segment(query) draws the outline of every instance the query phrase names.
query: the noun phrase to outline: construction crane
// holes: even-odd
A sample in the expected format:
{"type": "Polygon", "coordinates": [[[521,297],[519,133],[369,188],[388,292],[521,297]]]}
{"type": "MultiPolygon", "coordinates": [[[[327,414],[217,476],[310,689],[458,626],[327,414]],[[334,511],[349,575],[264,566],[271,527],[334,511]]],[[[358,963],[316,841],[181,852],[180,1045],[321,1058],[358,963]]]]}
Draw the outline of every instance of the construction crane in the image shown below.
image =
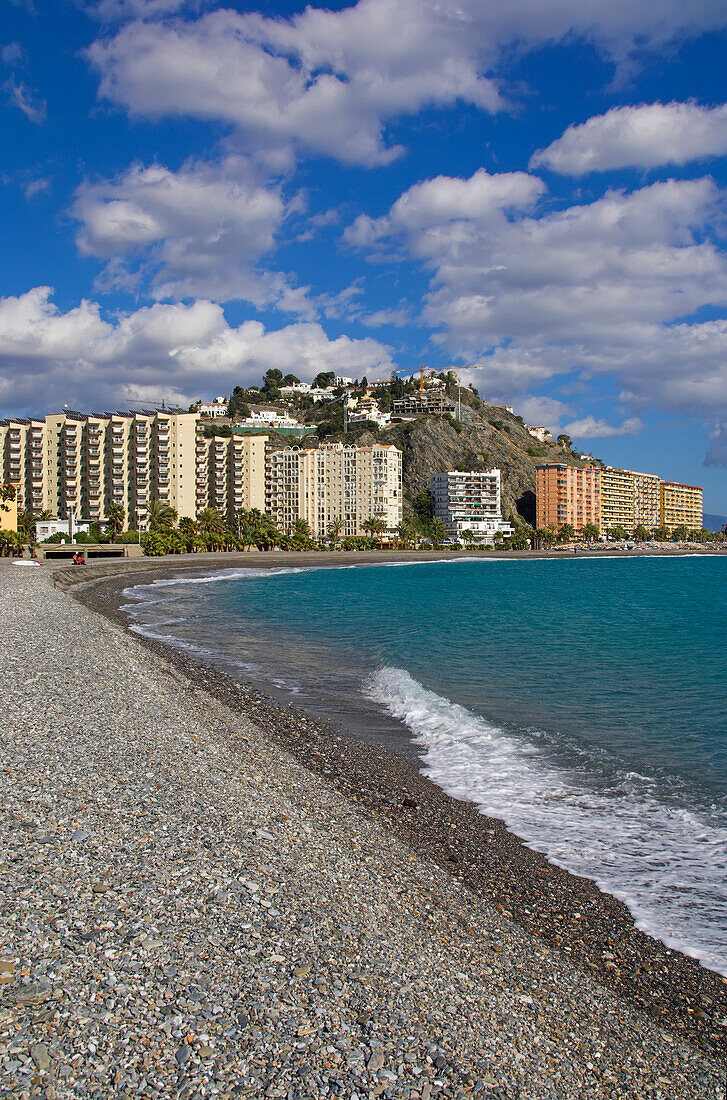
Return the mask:
{"type": "Polygon", "coordinates": [[[423,396],[424,388],[424,373],[426,369],[430,375],[436,375],[437,372],[432,368],[425,368],[423,364],[420,364],[418,368],[414,368],[402,370],[396,370],[392,373],[396,375],[411,375],[419,373],[419,380],[420,396],[423,396]]]}

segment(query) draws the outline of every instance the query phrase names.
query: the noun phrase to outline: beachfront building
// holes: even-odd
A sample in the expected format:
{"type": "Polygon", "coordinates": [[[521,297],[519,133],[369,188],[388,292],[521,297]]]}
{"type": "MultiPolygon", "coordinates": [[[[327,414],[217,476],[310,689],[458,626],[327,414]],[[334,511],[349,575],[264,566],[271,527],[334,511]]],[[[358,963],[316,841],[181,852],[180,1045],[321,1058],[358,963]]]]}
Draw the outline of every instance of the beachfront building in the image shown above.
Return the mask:
{"type": "MultiPolygon", "coordinates": [[[[634,472],[634,519],[633,524],[634,528],[640,525],[649,530],[655,529],[661,523],[661,480],[657,475],[634,472]]],[[[699,526],[701,527],[701,512],[699,526]]]]}
{"type": "Polygon", "coordinates": [[[617,527],[623,527],[630,533],[636,524],[635,515],[635,489],[634,476],[631,471],[607,467],[602,470],[597,470],[596,476],[600,484],[601,500],[601,508],[600,519],[596,521],[602,533],[607,533],[617,527]]]}
{"type": "Polygon", "coordinates": [[[179,515],[195,515],[195,439],[198,414],[179,409],[160,408],[146,411],[91,414],[69,411],[48,414],[42,419],[0,421],[1,478],[16,486],[18,508],[45,511],[62,520],[73,516],[88,522],[103,522],[112,503],[123,506],[127,525],[146,527],[151,500],[160,500],[176,509],[179,515]]]}
{"type": "Polygon", "coordinates": [[[545,529],[552,526],[559,530],[564,524],[570,524],[579,535],[583,533],[583,528],[590,523],[600,526],[601,521],[599,468],[593,467],[579,468],[560,463],[552,463],[536,466],[536,525],[538,529],[545,529]]]}
{"type": "Polygon", "coordinates": [[[703,527],[702,492],[701,488],[663,481],[656,475],[609,467],[591,466],[581,468],[555,463],[536,467],[536,520],[538,528],[571,524],[579,535],[586,523],[594,523],[604,535],[620,527],[630,534],[640,525],[651,531],[662,525],[670,531],[679,526],[684,526],[691,530],[703,527]]]}
{"type": "Polygon", "coordinates": [[[229,524],[234,524],[237,513],[241,510],[259,509],[264,512],[266,504],[265,478],[266,472],[266,447],[269,437],[263,434],[207,437],[203,430],[197,430],[195,453],[195,509],[187,515],[199,515],[208,508],[215,509],[229,524]]]}
{"type": "Polygon", "coordinates": [[[670,482],[662,482],[660,488],[660,523],[671,532],[678,527],[685,527],[689,530],[700,530],[703,525],[703,492],[700,487],[670,482]]]}
{"type": "Polygon", "coordinates": [[[501,474],[499,468],[484,471],[450,471],[433,474],[431,480],[431,488],[434,499],[434,516],[446,524],[448,536],[458,541],[467,541],[473,537],[486,544],[492,544],[497,534],[509,537],[514,529],[501,517],[501,474]]]}
{"type": "Polygon", "coordinates": [[[45,508],[47,474],[45,458],[45,423],[41,418],[0,420],[0,482],[10,484],[15,490],[15,503],[19,511],[30,508],[39,512],[45,508]]]}
{"type": "Polygon", "coordinates": [[[297,520],[307,521],[314,538],[324,538],[333,520],[341,521],[341,537],[365,534],[364,523],[373,516],[381,520],[387,532],[393,532],[402,520],[402,456],[398,449],[390,445],[361,447],[350,446],[337,442],[314,448],[289,447],[269,450],[267,468],[267,511],[280,531],[285,534],[293,534],[297,520]]]}

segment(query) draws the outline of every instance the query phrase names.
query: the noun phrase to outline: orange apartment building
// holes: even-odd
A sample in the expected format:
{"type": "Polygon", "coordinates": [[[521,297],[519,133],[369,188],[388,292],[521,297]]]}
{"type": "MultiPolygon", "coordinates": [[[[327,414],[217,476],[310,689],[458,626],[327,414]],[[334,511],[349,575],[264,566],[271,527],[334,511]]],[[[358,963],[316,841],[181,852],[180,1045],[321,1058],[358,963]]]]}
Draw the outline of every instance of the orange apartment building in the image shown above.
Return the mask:
{"type": "Polygon", "coordinates": [[[580,468],[561,464],[548,464],[536,467],[536,524],[538,529],[546,528],[553,524],[557,530],[565,524],[572,525],[577,534],[582,534],[584,525],[592,522],[600,527],[601,520],[600,471],[597,467],[580,468]]]}
{"type": "Polygon", "coordinates": [[[600,532],[607,533],[617,527],[623,527],[630,535],[639,524],[651,530],[661,525],[671,531],[678,526],[684,526],[691,530],[702,528],[702,488],[663,481],[656,476],[627,470],[593,466],[581,468],[555,463],[536,467],[536,521],[538,529],[553,526],[557,529],[569,523],[579,535],[587,523],[595,523],[600,532]]]}

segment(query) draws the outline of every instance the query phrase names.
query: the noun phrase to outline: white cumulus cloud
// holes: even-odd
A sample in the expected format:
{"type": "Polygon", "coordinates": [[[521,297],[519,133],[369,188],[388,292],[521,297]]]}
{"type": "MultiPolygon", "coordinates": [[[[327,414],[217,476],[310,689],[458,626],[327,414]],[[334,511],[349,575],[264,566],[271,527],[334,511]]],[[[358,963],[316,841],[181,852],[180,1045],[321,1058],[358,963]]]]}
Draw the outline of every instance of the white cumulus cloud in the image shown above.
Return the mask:
{"type": "Polygon", "coordinates": [[[617,436],[638,434],[643,428],[643,422],[637,417],[627,418],[619,425],[611,425],[601,418],[597,418],[592,415],[589,415],[573,421],[565,425],[564,432],[578,439],[594,439],[609,438],[617,436]]]}
{"type": "Polygon", "coordinates": [[[23,295],[0,299],[0,406],[6,414],[39,411],[64,404],[85,409],[114,407],[129,401],[169,399],[188,403],[199,395],[230,391],[234,385],[256,383],[270,366],[310,379],[321,370],[334,370],[337,374],[360,375],[378,370],[389,372],[393,366],[388,349],[373,338],[357,340],[345,336],[330,340],[320,324],[300,322],[269,331],[258,321],[247,321],[235,327],[228,324],[220,305],[201,299],[190,305],[161,303],[105,319],[97,302],[86,301],[64,313],[54,305],[50,287],[37,287],[23,295]]]}
{"type": "MultiPolygon", "coordinates": [[[[151,117],[173,115],[227,121],[249,147],[321,153],[349,163],[386,164],[401,152],[386,141],[385,128],[389,120],[432,106],[448,107],[459,101],[493,112],[504,105],[497,82],[498,64],[507,48],[525,50],[569,38],[584,38],[617,62],[625,59],[638,43],[640,51],[659,48],[679,38],[727,25],[727,11],[720,0],[639,0],[594,0],[586,6],[579,0],[514,0],[506,5],[464,0],[455,5],[432,0],[363,0],[339,11],[310,7],[286,20],[220,8],[196,19],[136,20],[90,46],[89,58],[100,75],[100,95],[136,114],[151,117]]],[[[135,11],[136,0],[104,0],[106,6],[135,11]]],[[[154,0],[155,10],[173,9],[175,0],[154,0]]]]}
{"type": "Polygon", "coordinates": [[[648,397],[672,409],[712,415],[716,403],[727,410],[727,322],[689,322],[688,318],[706,306],[727,308],[727,259],[718,239],[726,204],[725,195],[711,179],[660,182],[628,194],[611,191],[596,201],[555,211],[532,203],[542,190],[541,182],[518,173],[505,175],[492,190],[497,200],[483,203],[481,187],[490,192],[490,180],[478,172],[470,181],[438,179],[409,189],[381,219],[359,218],[348,231],[347,240],[374,253],[417,261],[431,271],[431,285],[423,305],[422,320],[439,330],[440,341],[455,355],[471,362],[479,358],[482,387],[498,392],[518,393],[553,375],[580,368],[617,377],[637,402],[648,397]],[[468,187],[479,176],[479,185],[468,187]]]}
{"type": "Polygon", "coordinates": [[[560,138],[531,157],[530,168],[547,167],[560,174],[578,176],[591,172],[631,167],[646,169],[670,164],[683,165],[696,159],[727,155],[727,104],[710,108],[691,103],[673,103],[617,107],[582,124],[570,126],[560,138]]]}
{"type": "Polygon", "coordinates": [[[133,166],[115,180],[82,185],[77,194],[73,214],[81,224],[76,241],[81,252],[109,262],[103,286],[139,284],[156,299],[212,298],[223,301],[246,299],[259,307],[271,306],[295,312],[312,312],[305,295],[286,274],[259,271],[258,262],[275,248],[276,234],[290,211],[278,186],[260,178],[245,158],[230,155],[220,163],[189,162],[176,172],[160,165],[133,166]],[[129,262],[138,264],[131,279],[129,262]]]}

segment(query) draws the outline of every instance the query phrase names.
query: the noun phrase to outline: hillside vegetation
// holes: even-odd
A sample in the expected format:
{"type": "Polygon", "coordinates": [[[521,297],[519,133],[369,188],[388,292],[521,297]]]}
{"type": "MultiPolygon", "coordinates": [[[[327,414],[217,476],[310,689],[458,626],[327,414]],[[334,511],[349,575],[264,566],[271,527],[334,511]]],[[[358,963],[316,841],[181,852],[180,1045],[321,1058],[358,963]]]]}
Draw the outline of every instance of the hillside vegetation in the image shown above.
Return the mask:
{"type": "MultiPolygon", "coordinates": [[[[432,474],[448,470],[481,470],[498,467],[502,473],[502,507],[504,515],[518,514],[530,524],[535,526],[535,465],[545,462],[564,462],[570,465],[581,466],[594,462],[557,442],[542,444],[530,435],[521,418],[498,407],[482,402],[471,391],[462,389],[461,422],[454,417],[425,415],[377,430],[360,426],[351,427],[345,437],[340,429],[342,425],[342,410],[319,406],[307,414],[306,419],[319,425],[320,438],[367,444],[376,441],[397,446],[403,453],[403,485],[405,496],[405,512],[411,510],[411,501],[419,493],[430,488],[432,474]]],[[[306,446],[315,445],[316,435],[306,438],[306,446]]],[[[449,392],[456,401],[456,386],[449,392]]],[[[288,445],[290,440],[281,441],[281,445],[288,445]]]]}

